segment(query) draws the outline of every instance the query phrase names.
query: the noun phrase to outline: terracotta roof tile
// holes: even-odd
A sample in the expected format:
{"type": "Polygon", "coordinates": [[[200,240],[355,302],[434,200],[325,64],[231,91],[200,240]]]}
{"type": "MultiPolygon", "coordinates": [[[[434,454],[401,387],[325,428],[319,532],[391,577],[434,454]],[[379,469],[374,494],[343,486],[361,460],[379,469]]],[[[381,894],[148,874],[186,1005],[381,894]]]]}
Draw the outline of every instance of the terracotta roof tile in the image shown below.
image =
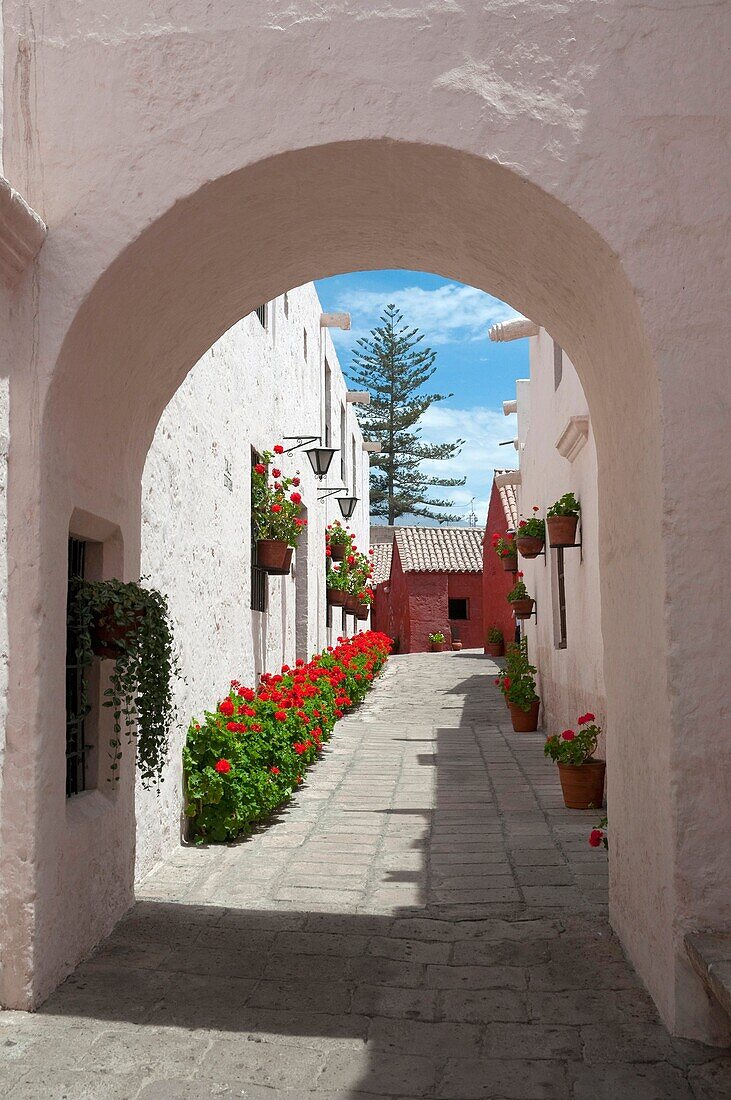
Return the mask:
{"type": "Polygon", "coordinates": [[[386,581],[390,578],[393,542],[386,543],[378,543],[373,545],[373,575],[371,579],[372,586],[374,586],[386,581]]]}
{"type": "MultiPolygon", "coordinates": [[[[515,486],[511,485],[500,485],[498,488],[505,515],[507,526],[513,530],[517,528],[518,520],[518,507],[515,486]]],[[[494,470],[496,476],[508,473],[513,473],[516,471],[504,469],[506,470],[494,470]]]]}
{"type": "Polygon", "coordinates": [[[480,528],[414,527],[398,527],[394,533],[402,566],[405,572],[458,572],[481,573],[483,568],[482,549],[483,532],[480,528]]]}

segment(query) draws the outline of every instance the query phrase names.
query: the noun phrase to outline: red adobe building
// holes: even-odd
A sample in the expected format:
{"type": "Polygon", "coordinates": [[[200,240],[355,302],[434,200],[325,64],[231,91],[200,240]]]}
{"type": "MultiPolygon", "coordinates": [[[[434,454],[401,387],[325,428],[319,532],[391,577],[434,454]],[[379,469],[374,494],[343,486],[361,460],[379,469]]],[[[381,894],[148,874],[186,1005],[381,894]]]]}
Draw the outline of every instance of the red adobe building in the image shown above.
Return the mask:
{"type": "Polygon", "coordinates": [[[465,648],[482,648],[484,641],[483,616],[483,533],[476,528],[404,527],[373,527],[371,531],[374,565],[373,587],[375,594],[372,617],[372,626],[396,639],[399,652],[423,652],[430,649],[428,634],[441,631],[449,643],[459,640],[465,648]]]}
{"type": "Polygon", "coordinates": [[[493,534],[503,535],[508,531],[517,529],[518,511],[514,485],[509,480],[517,472],[506,470],[496,470],[491,491],[482,549],[483,557],[482,583],[483,587],[483,610],[485,633],[494,625],[502,631],[506,645],[515,639],[516,623],[506,596],[514,584],[514,574],[505,570],[492,545],[493,534]]]}

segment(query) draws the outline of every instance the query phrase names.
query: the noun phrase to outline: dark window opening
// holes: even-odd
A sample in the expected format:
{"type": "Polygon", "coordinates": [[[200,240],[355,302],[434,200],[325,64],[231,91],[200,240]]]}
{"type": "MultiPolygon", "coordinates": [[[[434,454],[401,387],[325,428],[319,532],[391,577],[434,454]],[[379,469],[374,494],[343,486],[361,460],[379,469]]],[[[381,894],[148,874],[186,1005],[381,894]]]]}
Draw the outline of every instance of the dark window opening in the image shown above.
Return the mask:
{"type": "Polygon", "coordinates": [[[324,447],[330,447],[332,435],[331,426],[332,381],[332,374],[330,366],[326,358],[325,360],[324,399],[324,447]]]}
{"type": "Polygon", "coordinates": [[[258,319],[263,328],[266,329],[267,327],[267,305],[265,304],[256,308],[255,312],[258,319]]]}
{"type": "Polygon", "coordinates": [[[288,294],[286,291],[283,296],[283,309],[285,318],[288,318],[289,314],[289,305],[288,294]]]}
{"type": "Polygon", "coordinates": [[[307,330],[303,328],[303,350],[305,362],[308,357],[308,347],[307,330]]]}
{"type": "Polygon", "coordinates": [[[82,540],[71,537],[68,541],[67,637],[66,660],[66,796],[70,797],[86,790],[86,755],[88,747],[85,742],[85,721],[90,709],[89,704],[84,704],[86,668],[78,664],[77,654],[78,634],[70,618],[69,610],[78,585],[85,577],[86,544],[82,540]]]}
{"type": "Polygon", "coordinates": [[[465,598],[450,598],[448,601],[448,618],[451,620],[469,620],[469,615],[468,600],[465,598]]]}
{"type": "Polygon", "coordinates": [[[554,359],[554,390],[558,389],[562,379],[563,353],[562,347],[554,341],[553,343],[554,359]]]}
{"type": "MultiPolygon", "coordinates": [[[[267,572],[257,564],[257,548],[258,532],[255,520],[254,509],[252,501],[251,515],[251,609],[262,612],[266,611],[267,603],[267,572]]],[[[261,461],[261,457],[252,447],[251,456],[251,463],[252,467],[261,461]]]]}
{"type": "Polygon", "coordinates": [[[556,563],[557,579],[557,584],[558,636],[556,640],[557,649],[567,649],[566,597],[564,567],[564,551],[563,547],[556,548],[557,559],[556,563]]]}

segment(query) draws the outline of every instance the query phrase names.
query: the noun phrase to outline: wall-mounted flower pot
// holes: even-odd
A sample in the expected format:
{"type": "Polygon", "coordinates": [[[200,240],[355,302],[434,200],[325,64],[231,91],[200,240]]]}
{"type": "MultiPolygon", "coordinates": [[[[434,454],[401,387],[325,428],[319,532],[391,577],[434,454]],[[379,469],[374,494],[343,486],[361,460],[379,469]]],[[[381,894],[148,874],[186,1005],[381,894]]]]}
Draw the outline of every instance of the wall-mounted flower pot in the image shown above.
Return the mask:
{"type": "Polygon", "coordinates": [[[521,620],[530,618],[532,614],[535,600],[532,598],[524,598],[509,602],[516,618],[521,620]]]}
{"type": "Polygon", "coordinates": [[[347,612],[355,615],[359,609],[360,603],[356,595],[348,594],[346,597],[345,607],[347,612]]]}
{"type": "Polygon", "coordinates": [[[337,606],[344,607],[346,603],[347,595],[344,591],[332,588],[327,588],[327,602],[332,606],[337,606]]]}
{"type": "Polygon", "coordinates": [[[146,613],[144,609],[135,611],[133,621],[121,624],[116,621],[114,615],[114,608],[110,605],[109,610],[97,613],[90,627],[91,648],[95,656],[104,659],[116,659],[125,649],[122,643],[129,641],[137,631],[146,613]]]}
{"type": "Polygon", "coordinates": [[[574,546],[576,543],[576,534],[578,522],[578,516],[555,516],[548,517],[546,521],[549,539],[549,545],[552,547],[561,547],[574,546]]]}
{"type": "Polygon", "coordinates": [[[369,614],[369,607],[365,605],[360,605],[356,612],[356,618],[360,621],[367,621],[369,614]]]}
{"type": "Polygon", "coordinates": [[[493,643],[487,642],[484,647],[484,653],[494,658],[498,658],[504,656],[504,642],[493,643]]]}
{"type": "Polygon", "coordinates": [[[527,559],[533,559],[540,555],[544,547],[544,540],[537,536],[521,536],[516,538],[516,545],[521,556],[527,559]]]}
{"type": "Polygon", "coordinates": [[[344,544],[335,544],[331,543],[330,546],[331,555],[331,560],[339,562],[343,561],[345,557],[345,552],[346,548],[344,544]]]}
{"type": "Polygon", "coordinates": [[[293,548],[288,546],[283,565],[281,568],[270,567],[266,570],[269,575],[290,575],[293,552],[293,548]]]}
{"type": "Polygon", "coordinates": [[[282,540],[260,539],[256,543],[257,550],[256,554],[258,566],[268,572],[273,570],[281,572],[285,567],[287,552],[290,548],[287,542],[282,540]]]}
{"type": "Polygon", "coordinates": [[[538,719],[540,704],[540,700],[536,700],[531,706],[528,712],[506,699],[511,718],[513,728],[515,732],[535,732],[538,728],[538,719]]]}
{"type": "Polygon", "coordinates": [[[567,808],[580,809],[599,808],[603,805],[605,772],[605,760],[591,760],[582,764],[576,765],[558,762],[559,775],[565,804],[567,808]]]}
{"type": "Polygon", "coordinates": [[[518,568],[517,553],[515,554],[506,556],[501,558],[504,571],[516,572],[518,568]]]}
{"type": "Polygon", "coordinates": [[[430,647],[432,652],[443,652],[445,649],[446,643],[444,642],[439,643],[437,642],[431,642],[430,647]]]}

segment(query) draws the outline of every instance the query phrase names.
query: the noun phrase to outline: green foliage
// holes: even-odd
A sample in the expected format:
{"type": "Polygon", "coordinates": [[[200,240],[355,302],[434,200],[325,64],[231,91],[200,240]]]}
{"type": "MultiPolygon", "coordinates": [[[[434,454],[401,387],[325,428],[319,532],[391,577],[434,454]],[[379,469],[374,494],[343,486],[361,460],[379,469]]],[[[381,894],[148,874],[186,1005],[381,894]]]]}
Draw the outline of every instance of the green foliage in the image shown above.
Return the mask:
{"type": "Polygon", "coordinates": [[[535,678],[536,668],[529,663],[527,652],[527,642],[524,638],[518,643],[512,643],[506,650],[506,667],[498,674],[495,683],[503,693],[508,702],[513,704],[528,712],[535,701],[539,698],[535,690],[535,678]]]}
{"type": "Polygon", "coordinates": [[[512,603],[518,600],[529,598],[526,586],[522,578],[523,576],[522,572],[518,572],[516,582],[507,596],[507,600],[512,603]]]}
{"type": "Polygon", "coordinates": [[[579,727],[578,732],[570,729],[565,730],[559,735],[548,736],[544,746],[544,754],[557,762],[568,764],[579,765],[591,761],[596,750],[598,739],[601,733],[601,728],[595,723],[593,713],[579,717],[578,723],[579,727]]]}
{"type": "Polygon", "coordinates": [[[389,525],[403,515],[423,516],[442,523],[453,519],[451,500],[430,498],[429,489],[464,485],[465,478],[440,478],[423,474],[419,468],[423,460],[449,460],[460,452],[464,440],[441,444],[426,444],[419,439],[418,421],[432,404],[446,399],[453,394],[423,393],[422,388],[435,372],[435,351],[421,345],[425,335],[402,324],[403,316],[392,303],[385,307],[380,326],[372,330],[370,337],[358,340],[359,349],[354,352],[349,376],[355,387],[369,390],[372,402],[357,413],[365,435],[382,441],[382,452],[371,457],[371,511],[373,515],[387,517],[389,525]]]}
{"type": "Polygon", "coordinates": [[[191,722],[183,752],[186,810],[196,842],[224,842],[248,831],[286,801],[303,781],[306,768],[316,761],[324,743],[329,739],[336,721],[345,711],[362,700],[387,659],[391,643],[385,635],[367,631],[347,641],[342,639],[336,649],[314,657],[307,665],[300,660],[294,670],[285,664],[280,674],[263,676],[258,689],[244,687],[234,680],[227,696],[199,722],[191,722]]]}
{"type": "Polygon", "coordinates": [[[508,557],[517,557],[517,549],[515,541],[515,536],[511,534],[500,535],[496,533],[492,535],[492,547],[501,559],[508,557]]]}
{"type": "Polygon", "coordinates": [[[574,516],[578,517],[580,512],[580,504],[573,493],[566,493],[548,509],[547,514],[548,518],[560,516],[574,516]]]}
{"type": "Polygon", "coordinates": [[[541,518],[533,516],[526,520],[524,519],[520,520],[516,533],[516,538],[527,537],[533,537],[545,540],[545,521],[541,518]]]}
{"type": "Polygon", "coordinates": [[[373,592],[369,585],[369,581],[372,574],[372,563],[369,555],[358,552],[355,546],[351,544],[350,551],[341,562],[329,562],[326,579],[327,587],[350,595],[357,596],[362,603],[369,604],[373,597],[373,592]]]}
{"type": "Polygon", "coordinates": [[[493,644],[502,644],[504,641],[504,636],[502,631],[498,628],[493,626],[488,630],[487,639],[488,643],[493,644]]]}
{"type": "MultiPolygon", "coordinates": [[[[89,581],[78,579],[74,584],[69,610],[70,625],[78,638],[76,656],[77,662],[84,667],[91,665],[93,657],[93,635],[96,629],[114,630],[113,647],[116,653],[104,704],[113,710],[114,738],[110,739],[112,782],[118,779],[122,731],[130,744],[136,737],[138,766],[144,787],[162,782],[162,770],[168,747],[169,730],[176,717],[172,691],[172,680],[179,675],[179,665],[174,650],[167,601],[160,592],[117,580],[89,581]]],[[[83,677],[82,707],[87,706],[86,681],[83,677]]]]}
{"type": "Polygon", "coordinates": [[[345,546],[349,549],[353,546],[354,535],[336,519],[326,528],[326,548],[334,545],[345,546]]]}
{"type": "Polygon", "coordinates": [[[258,539],[282,540],[290,546],[295,547],[302,529],[307,521],[299,517],[302,510],[301,495],[298,490],[300,482],[298,475],[284,477],[279,465],[285,457],[283,453],[278,454],[265,450],[261,461],[252,468],[252,510],[258,539]]]}
{"type": "Polygon", "coordinates": [[[440,644],[445,642],[445,635],[441,632],[436,632],[428,635],[428,640],[432,643],[436,644],[440,644]]]}

